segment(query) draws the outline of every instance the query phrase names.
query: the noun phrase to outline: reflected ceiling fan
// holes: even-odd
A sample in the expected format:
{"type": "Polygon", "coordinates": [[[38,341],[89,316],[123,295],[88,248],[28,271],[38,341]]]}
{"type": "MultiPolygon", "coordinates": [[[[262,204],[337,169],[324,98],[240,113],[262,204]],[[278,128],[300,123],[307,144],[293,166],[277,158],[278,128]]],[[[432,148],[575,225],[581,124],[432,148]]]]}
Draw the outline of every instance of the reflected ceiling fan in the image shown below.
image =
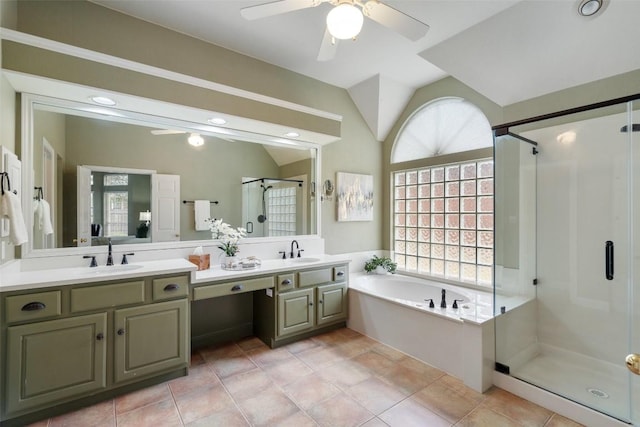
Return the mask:
{"type": "Polygon", "coordinates": [[[398,10],[376,0],[279,0],[268,3],[244,8],[239,12],[246,20],[254,20],[307,8],[315,7],[323,3],[329,3],[334,6],[327,15],[325,32],[317,59],[319,61],[327,61],[334,58],[337,48],[336,40],[355,39],[362,27],[365,16],[396,32],[412,41],[417,41],[425,35],[429,29],[428,25],[398,10]]]}
{"type": "Polygon", "coordinates": [[[150,131],[155,136],[162,135],[185,134],[190,134],[187,140],[190,145],[195,146],[200,146],[204,144],[204,140],[200,134],[192,132],[176,130],[166,129],[155,129],[150,131]]]}

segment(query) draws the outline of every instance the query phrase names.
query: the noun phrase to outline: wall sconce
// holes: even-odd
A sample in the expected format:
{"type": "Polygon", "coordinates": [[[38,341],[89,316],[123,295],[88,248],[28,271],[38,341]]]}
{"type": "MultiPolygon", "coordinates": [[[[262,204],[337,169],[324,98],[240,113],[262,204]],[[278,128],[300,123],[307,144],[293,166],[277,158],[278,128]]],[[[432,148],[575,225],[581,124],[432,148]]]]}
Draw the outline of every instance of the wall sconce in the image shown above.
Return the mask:
{"type": "Polygon", "coordinates": [[[331,197],[334,191],[334,186],[331,180],[327,179],[323,184],[323,196],[322,200],[332,200],[332,198],[331,197]]]}

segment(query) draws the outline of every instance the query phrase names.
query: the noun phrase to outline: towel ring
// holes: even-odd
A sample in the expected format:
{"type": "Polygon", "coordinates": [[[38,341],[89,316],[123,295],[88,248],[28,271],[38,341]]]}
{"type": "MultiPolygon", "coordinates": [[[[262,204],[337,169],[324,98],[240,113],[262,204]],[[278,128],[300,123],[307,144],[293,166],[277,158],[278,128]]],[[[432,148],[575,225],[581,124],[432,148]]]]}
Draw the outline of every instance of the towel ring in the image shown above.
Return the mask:
{"type": "MultiPolygon", "coordinates": [[[[1,194],[4,195],[5,193],[5,187],[4,182],[5,184],[5,179],[6,177],[7,186],[6,191],[11,191],[11,187],[9,175],[6,171],[1,173],[0,182],[1,194]]],[[[17,195],[17,190],[13,190],[13,193],[17,195]]]]}

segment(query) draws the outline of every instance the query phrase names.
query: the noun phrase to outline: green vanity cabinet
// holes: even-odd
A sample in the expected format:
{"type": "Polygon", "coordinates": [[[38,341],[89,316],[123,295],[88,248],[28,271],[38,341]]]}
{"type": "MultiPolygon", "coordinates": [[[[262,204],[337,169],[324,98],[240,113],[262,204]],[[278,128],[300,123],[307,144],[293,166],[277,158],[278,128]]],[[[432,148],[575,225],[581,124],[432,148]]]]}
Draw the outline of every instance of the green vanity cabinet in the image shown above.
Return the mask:
{"type": "Polygon", "coordinates": [[[96,314],[32,323],[9,327],[7,331],[7,357],[6,376],[7,380],[6,409],[7,413],[14,413],[103,389],[106,387],[107,313],[96,314]]]}
{"type": "Polygon", "coordinates": [[[0,340],[3,350],[0,354],[0,367],[4,381],[0,383],[0,425],[16,425],[30,424],[35,419],[47,417],[126,392],[154,383],[186,374],[190,359],[189,292],[189,273],[182,273],[67,285],[0,293],[0,340]]]}
{"type": "Polygon", "coordinates": [[[254,324],[254,333],[272,348],[345,325],[347,317],[348,264],[301,269],[276,275],[276,288],[268,292],[258,292],[254,294],[254,316],[257,320],[254,324]]]}
{"type": "Polygon", "coordinates": [[[347,307],[348,305],[346,297],[347,292],[347,287],[346,283],[341,283],[337,284],[323,285],[316,288],[318,301],[316,311],[316,319],[318,325],[322,325],[332,323],[337,320],[344,320],[347,316],[347,307]]]}
{"type": "Polygon", "coordinates": [[[188,311],[188,303],[186,299],[116,310],[114,314],[114,376],[116,382],[127,380],[188,363],[190,351],[189,344],[188,311]]]}
{"type": "Polygon", "coordinates": [[[277,295],[278,307],[278,335],[283,336],[296,333],[310,329],[314,326],[314,288],[281,293],[277,295]]]}

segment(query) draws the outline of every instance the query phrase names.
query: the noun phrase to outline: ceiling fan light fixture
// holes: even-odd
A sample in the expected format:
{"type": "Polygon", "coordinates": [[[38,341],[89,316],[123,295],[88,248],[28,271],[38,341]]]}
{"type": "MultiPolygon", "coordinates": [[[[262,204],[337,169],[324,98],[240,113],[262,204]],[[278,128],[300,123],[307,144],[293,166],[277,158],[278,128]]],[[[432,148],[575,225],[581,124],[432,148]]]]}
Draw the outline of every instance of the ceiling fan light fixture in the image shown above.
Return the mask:
{"type": "Polygon", "coordinates": [[[204,140],[199,134],[195,133],[191,133],[189,137],[188,138],[188,143],[193,146],[196,147],[201,146],[204,144],[204,140]]]}
{"type": "Polygon", "coordinates": [[[340,4],[332,9],[328,14],[326,20],[328,30],[332,37],[343,40],[355,38],[360,32],[362,28],[364,19],[362,12],[360,9],[349,2],[345,2],[340,4]]]}

